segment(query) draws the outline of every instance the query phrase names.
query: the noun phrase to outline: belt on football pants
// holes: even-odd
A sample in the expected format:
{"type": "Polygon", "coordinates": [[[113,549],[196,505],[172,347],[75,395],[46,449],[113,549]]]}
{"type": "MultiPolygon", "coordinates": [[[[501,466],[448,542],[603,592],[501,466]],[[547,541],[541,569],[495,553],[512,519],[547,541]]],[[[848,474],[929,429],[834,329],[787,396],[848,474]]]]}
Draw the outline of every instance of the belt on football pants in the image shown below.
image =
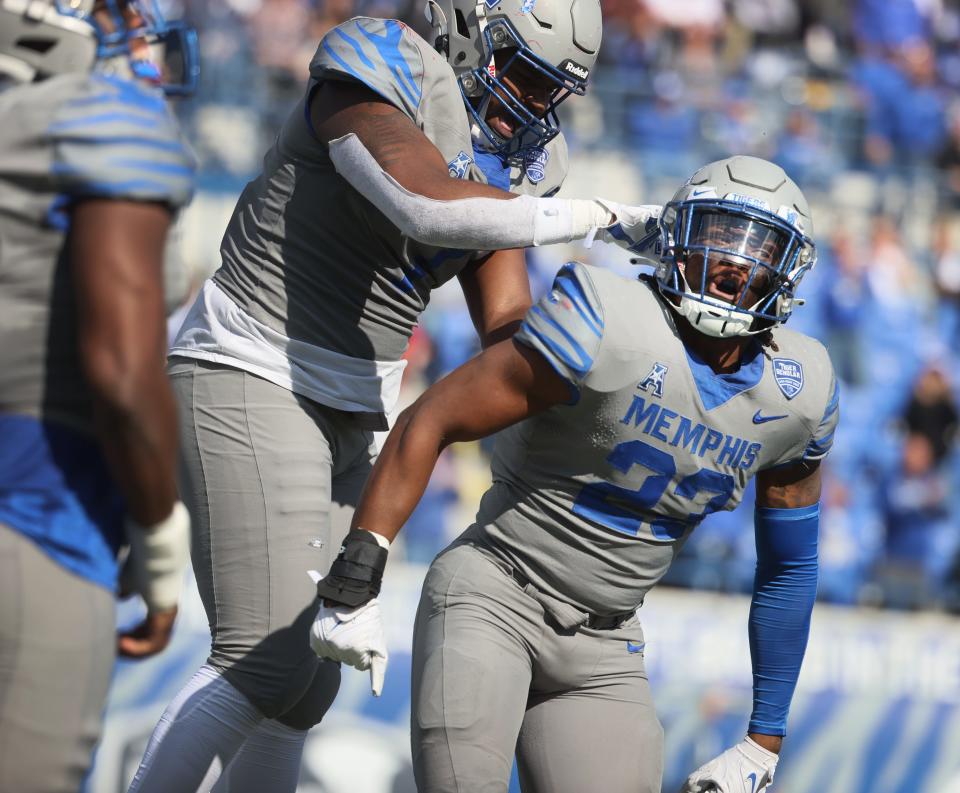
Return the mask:
{"type": "Polygon", "coordinates": [[[612,630],[618,628],[629,619],[637,613],[633,611],[610,615],[597,615],[582,611],[567,603],[551,596],[543,592],[530,582],[529,578],[516,568],[501,561],[501,566],[525,592],[538,601],[563,630],[569,630],[582,627],[598,630],[612,630]]]}

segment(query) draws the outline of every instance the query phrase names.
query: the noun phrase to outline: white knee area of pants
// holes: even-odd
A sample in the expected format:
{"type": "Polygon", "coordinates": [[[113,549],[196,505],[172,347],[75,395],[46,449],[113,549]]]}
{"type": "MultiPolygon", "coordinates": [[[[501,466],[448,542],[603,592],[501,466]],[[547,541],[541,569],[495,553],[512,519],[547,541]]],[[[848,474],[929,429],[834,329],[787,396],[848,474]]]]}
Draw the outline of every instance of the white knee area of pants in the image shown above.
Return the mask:
{"type": "Polygon", "coordinates": [[[285,757],[296,755],[298,763],[308,731],[293,728],[273,719],[264,719],[257,728],[248,738],[243,748],[244,753],[249,747],[255,750],[265,752],[265,761],[275,755],[285,757]]]}
{"type": "Polygon", "coordinates": [[[166,792],[174,790],[193,793],[205,793],[210,790],[245,740],[264,718],[254,705],[216,670],[205,664],[193,676],[167,707],[152,734],[129,792],[134,793],[166,792]]]}
{"type": "Polygon", "coordinates": [[[272,719],[264,719],[248,737],[223,774],[211,793],[261,793],[266,790],[272,793],[295,793],[299,778],[304,744],[307,736],[307,731],[293,728],[272,719]]]}

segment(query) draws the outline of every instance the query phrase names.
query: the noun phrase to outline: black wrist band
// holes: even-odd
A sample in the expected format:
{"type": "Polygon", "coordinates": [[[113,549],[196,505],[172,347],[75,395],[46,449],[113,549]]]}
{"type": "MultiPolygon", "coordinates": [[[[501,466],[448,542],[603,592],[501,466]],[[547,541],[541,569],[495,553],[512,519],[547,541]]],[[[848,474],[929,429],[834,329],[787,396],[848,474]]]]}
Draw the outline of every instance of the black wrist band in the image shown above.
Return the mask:
{"type": "Polygon", "coordinates": [[[388,552],[368,530],[354,529],[347,534],[339,553],[326,577],[317,584],[317,596],[331,602],[353,607],[362,605],[378,595],[387,558],[388,552]]]}

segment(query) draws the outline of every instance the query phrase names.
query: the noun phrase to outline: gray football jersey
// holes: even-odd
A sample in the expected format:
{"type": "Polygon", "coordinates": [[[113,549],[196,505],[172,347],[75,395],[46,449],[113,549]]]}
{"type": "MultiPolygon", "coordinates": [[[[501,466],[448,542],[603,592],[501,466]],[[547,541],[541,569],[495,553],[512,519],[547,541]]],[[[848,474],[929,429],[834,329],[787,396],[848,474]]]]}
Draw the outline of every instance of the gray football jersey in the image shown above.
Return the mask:
{"type": "Polygon", "coordinates": [[[194,161],[160,90],[132,81],[94,74],[74,74],[7,89],[0,96],[0,263],[0,413],[17,413],[54,418],[84,428],[88,428],[88,397],[76,350],[77,324],[72,281],[64,244],[69,230],[71,201],[91,197],[167,203],[173,210],[187,203],[192,193],[194,161]]]}
{"type": "Polygon", "coordinates": [[[468,118],[454,74],[447,61],[410,28],[395,20],[357,17],[331,30],[322,40],[312,61],[306,94],[284,124],[273,147],[265,156],[262,174],[244,189],[222,241],[222,266],[214,275],[215,282],[247,315],[289,338],[364,360],[399,361],[432,289],[446,282],[483,253],[425,246],[408,238],[336,172],[325,147],[317,141],[309,124],[308,103],[317,86],[327,80],[358,80],[406,114],[441,152],[453,176],[490,184],[519,194],[548,195],[558,190],[567,173],[567,150],[562,135],[530,154],[524,167],[506,168],[491,155],[473,152],[468,118]]]}
{"type": "Polygon", "coordinates": [[[675,314],[661,299],[651,279],[628,280],[603,269],[572,263],[560,270],[551,291],[530,309],[516,339],[540,353],[571,386],[572,404],[555,407],[503,431],[497,439],[492,467],[494,482],[481,501],[476,524],[467,532],[515,566],[542,590],[585,611],[606,615],[633,610],[666,570],[691,532],[707,514],[736,507],[750,478],[759,471],[794,461],[822,459],[830,449],[838,418],[838,388],[827,353],[817,341],[782,328],[773,331],[774,347],[757,344],[736,373],[718,375],[685,348],[675,330],[675,314]]]}

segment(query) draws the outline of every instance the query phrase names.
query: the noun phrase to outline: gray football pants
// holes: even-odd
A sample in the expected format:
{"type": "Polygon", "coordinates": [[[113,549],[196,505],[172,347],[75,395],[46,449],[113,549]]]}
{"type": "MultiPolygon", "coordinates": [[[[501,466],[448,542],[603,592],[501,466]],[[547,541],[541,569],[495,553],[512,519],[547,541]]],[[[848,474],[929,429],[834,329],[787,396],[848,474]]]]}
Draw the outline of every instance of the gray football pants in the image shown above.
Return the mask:
{"type": "Polygon", "coordinates": [[[169,369],[179,408],[181,456],[180,491],[192,517],[192,562],[211,629],[212,649],[208,663],[218,670],[266,716],[303,730],[319,722],[336,695],[341,677],[338,664],[319,661],[309,645],[309,628],[315,613],[315,588],[306,571],[313,569],[326,573],[347,531],[354,508],[375,456],[372,433],[358,427],[348,414],[324,407],[245,371],[203,362],[173,357],[169,369]]]}
{"type": "Polygon", "coordinates": [[[468,544],[455,544],[436,559],[426,576],[415,625],[413,659],[412,753],[419,793],[505,793],[515,750],[523,793],[658,793],[661,784],[663,732],[655,712],[643,661],[641,629],[636,618],[613,630],[560,629],[542,605],[485,552],[468,544]]]}
{"type": "Polygon", "coordinates": [[[104,705],[113,668],[116,643],[115,608],[113,593],[68,571],[45,554],[35,543],[0,523],[0,793],[77,793],[92,759],[93,750],[100,733],[104,705]]]}

